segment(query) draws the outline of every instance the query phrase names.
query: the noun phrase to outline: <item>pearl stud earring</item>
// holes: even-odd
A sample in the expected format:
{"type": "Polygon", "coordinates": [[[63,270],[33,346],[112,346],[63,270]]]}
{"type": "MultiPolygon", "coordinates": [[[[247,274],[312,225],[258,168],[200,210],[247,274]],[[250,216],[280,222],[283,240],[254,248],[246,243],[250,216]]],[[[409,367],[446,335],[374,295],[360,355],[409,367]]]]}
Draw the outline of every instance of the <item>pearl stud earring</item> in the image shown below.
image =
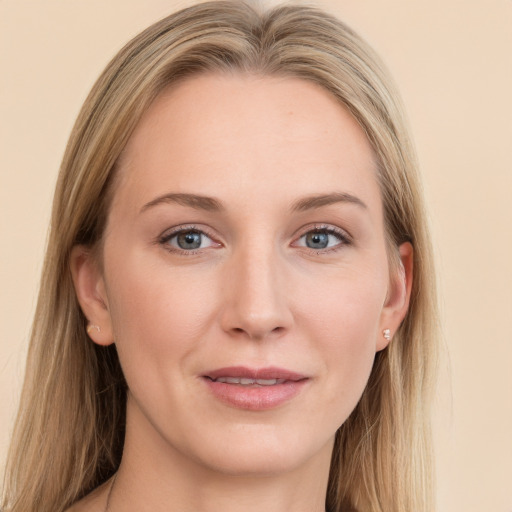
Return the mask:
{"type": "Polygon", "coordinates": [[[382,335],[383,333],[383,337],[388,341],[392,340],[391,339],[391,333],[390,329],[384,329],[382,335]]]}
{"type": "Polygon", "coordinates": [[[87,329],[86,329],[88,334],[90,334],[94,328],[95,330],[96,328],[97,332],[101,332],[101,330],[99,326],[92,324],[88,324],[87,329]]]}

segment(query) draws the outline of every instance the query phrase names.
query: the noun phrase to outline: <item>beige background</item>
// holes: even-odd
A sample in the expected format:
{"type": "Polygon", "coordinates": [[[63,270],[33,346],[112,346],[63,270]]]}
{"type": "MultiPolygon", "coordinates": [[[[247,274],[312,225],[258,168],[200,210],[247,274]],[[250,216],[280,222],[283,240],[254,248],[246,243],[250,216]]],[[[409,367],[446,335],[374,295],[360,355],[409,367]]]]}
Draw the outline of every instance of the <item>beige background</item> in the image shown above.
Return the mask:
{"type": "MultiPolygon", "coordinates": [[[[378,50],[394,74],[404,96],[422,164],[439,262],[444,330],[451,361],[444,364],[436,417],[440,512],[512,512],[512,158],[512,0],[320,0],[316,3],[328,7],[364,35],[378,50]]],[[[0,217],[1,221],[0,344],[0,466],[4,459],[21,384],[29,327],[33,312],[56,173],[73,120],[92,83],[113,54],[133,35],[150,23],[191,2],[166,0],[0,0],[0,217]]]]}

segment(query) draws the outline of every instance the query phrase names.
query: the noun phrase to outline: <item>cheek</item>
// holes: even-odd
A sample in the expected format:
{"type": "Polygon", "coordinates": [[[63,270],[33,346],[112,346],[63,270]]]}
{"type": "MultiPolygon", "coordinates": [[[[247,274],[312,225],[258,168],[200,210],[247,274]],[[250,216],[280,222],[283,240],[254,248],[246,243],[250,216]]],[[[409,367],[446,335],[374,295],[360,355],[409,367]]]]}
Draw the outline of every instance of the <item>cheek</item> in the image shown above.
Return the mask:
{"type": "Polygon", "coordinates": [[[323,370],[326,377],[331,403],[341,414],[341,422],[343,422],[359,400],[370,374],[375,356],[380,326],[380,319],[387,289],[386,272],[370,267],[366,269],[361,269],[356,273],[340,273],[339,277],[324,280],[322,286],[309,293],[303,293],[298,301],[302,304],[297,306],[300,312],[297,316],[302,330],[307,331],[307,337],[313,345],[312,349],[321,351],[321,357],[324,366],[323,370]]]}
{"type": "MultiPolygon", "coordinates": [[[[171,361],[186,361],[187,354],[199,344],[212,315],[213,290],[199,279],[190,279],[187,273],[158,263],[147,265],[135,253],[131,258],[117,259],[120,263],[112,267],[109,291],[109,308],[111,315],[117,348],[125,373],[129,373],[132,364],[135,372],[141,366],[157,368],[171,361]]],[[[151,374],[156,378],[158,371],[151,374]]]]}
{"type": "Polygon", "coordinates": [[[315,327],[319,336],[323,339],[328,340],[329,345],[340,350],[357,351],[359,346],[369,340],[376,341],[374,336],[377,330],[387,291],[387,271],[382,264],[371,264],[362,265],[357,268],[337,269],[323,275],[311,275],[301,288],[297,289],[295,307],[299,312],[297,316],[299,323],[301,318],[315,327]]]}

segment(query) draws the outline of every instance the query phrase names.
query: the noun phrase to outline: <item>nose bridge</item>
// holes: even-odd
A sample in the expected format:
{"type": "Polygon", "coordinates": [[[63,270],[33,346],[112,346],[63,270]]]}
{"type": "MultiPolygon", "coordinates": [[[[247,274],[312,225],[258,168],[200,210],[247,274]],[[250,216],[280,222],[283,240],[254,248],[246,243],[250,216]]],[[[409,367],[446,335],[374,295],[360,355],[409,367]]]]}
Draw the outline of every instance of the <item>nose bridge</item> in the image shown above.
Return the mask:
{"type": "Polygon", "coordinates": [[[284,286],[283,261],[273,240],[267,238],[264,242],[253,239],[251,243],[243,244],[234,250],[233,257],[228,269],[229,277],[227,281],[225,308],[223,322],[224,329],[232,332],[243,333],[251,338],[263,338],[269,334],[281,332],[290,325],[291,315],[284,286]]]}

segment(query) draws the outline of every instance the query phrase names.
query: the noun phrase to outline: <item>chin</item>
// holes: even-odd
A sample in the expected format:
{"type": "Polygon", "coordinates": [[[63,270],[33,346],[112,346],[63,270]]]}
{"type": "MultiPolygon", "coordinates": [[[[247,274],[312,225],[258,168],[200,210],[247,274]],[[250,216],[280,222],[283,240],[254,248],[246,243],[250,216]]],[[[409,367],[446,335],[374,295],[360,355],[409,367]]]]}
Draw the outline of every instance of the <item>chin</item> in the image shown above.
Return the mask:
{"type": "MultiPolygon", "coordinates": [[[[244,429],[246,431],[228,435],[223,439],[216,439],[215,442],[203,447],[195,446],[195,458],[205,467],[220,474],[239,476],[256,476],[263,477],[292,472],[316,456],[330,457],[334,440],[334,435],[320,443],[318,438],[308,441],[307,437],[301,436],[299,432],[272,432],[263,432],[258,428],[252,426],[244,429]]],[[[268,430],[268,424],[264,430],[268,430]]]]}

